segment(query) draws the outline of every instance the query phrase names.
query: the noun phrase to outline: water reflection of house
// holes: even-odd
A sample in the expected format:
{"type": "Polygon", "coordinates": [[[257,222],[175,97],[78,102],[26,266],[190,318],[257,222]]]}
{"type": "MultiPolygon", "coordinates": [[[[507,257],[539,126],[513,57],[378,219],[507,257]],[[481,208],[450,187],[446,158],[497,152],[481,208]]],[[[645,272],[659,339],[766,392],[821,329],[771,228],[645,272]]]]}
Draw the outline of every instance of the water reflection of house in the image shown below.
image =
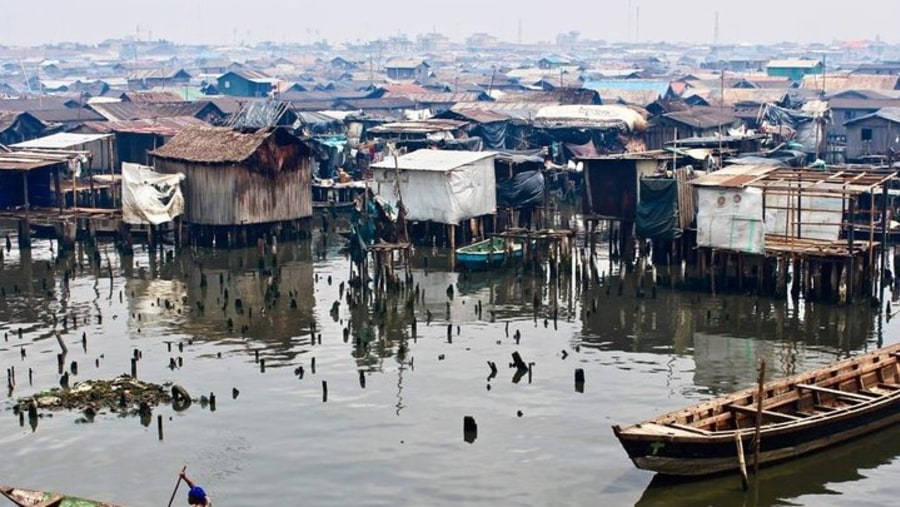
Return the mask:
{"type": "Polygon", "coordinates": [[[203,256],[195,262],[189,254],[176,258],[179,268],[168,271],[187,275],[153,279],[129,276],[125,291],[135,296],[129,299],[130,313],[141,313],[142,334],[147,334],[156,326],[198,339],[234,344],[236,350],[262,349],[262,357],[274,358],[270,364],[290,362],[309,345],[315,305],[313,263],[309,242],[279,245],[277,275],[273,272],[255,270],[260,255],[258,249],[243,249],[203,256]],[[167,299],[172,308],[166,307],[167,299]]]}

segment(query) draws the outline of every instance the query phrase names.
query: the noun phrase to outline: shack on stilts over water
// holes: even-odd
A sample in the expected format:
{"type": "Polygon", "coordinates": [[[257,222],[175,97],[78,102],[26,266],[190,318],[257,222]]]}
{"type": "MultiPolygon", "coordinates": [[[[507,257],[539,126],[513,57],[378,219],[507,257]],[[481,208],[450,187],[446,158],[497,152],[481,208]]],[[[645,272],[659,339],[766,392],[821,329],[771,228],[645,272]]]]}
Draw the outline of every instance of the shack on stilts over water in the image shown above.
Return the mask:
{"type": "Polygon", "coordinates": [[[697,192],[697,283],[710,287],[713,292],[727,289],[752,290],[760,294],[786,296],[791,281],[790,295],[796,299],[802,294],[806,300],[845,303],[875,297],[886,269],[885,230],[880,225],[888,222],[888,187],[897,172],[867,168],[839,168],[828,170],[758,166],[730,166],[691,181],[697,192]]]}
{"type": "Polygon", "coordinates": [[[113,167],[110,136],[98,135],[57,134],[9,147],[0,147],[0,217],[16,221],[18,225],[18,242],[21,249],[30,249],[33,229],[40,235],[58,239],[60,251],[72,248],[79,234],[94,240],[98,229],[119,219],[120,211],[114,208],[117,194],[114,182],[119,176],[112,174],[113,167]]]}
{"type": "Polygon", "coordinates": [[[307,234],[313,212],[311,186],[312,159],[310,150],[302,141],[282,128],[270,128],[247,132],[221,127],[183,129],[164,146],[152,152],[156,171],[167,174],[184,173],[185,219],[189,241],[193,244],[231,248],[258,244],[259,240],[277,237],[283,240],[293,239],[307,234]]]}
{"type": "Polygon", "coordinates": [[[422,243],[443,245],[454,249],[477,239],[484,239],[486,234],[495,230],[494,220],[496,211],[496,184],[494,168],[495,152],[448,151],[424,149],[397,157],[388,157],[383,161],[373,165],[373,191],[401,212],[401,219],[408,223],[408,237],[422,243]],[[401,201],[403,206],[397,206],[401,201]]]}
{"type": "Polygon", "coordinates": [[[630,264],[634,257],[634,229],[639,199],[639,182],[642,177],[655,175],[659,167],[664,166],[671,156],[666,157],[664,152],[644,152],[615,155],[578,158],[583,164],[582,210],[587,229],[586,240],[590,248],[590,255],[593,255],[597,233],[597,227],[600,222],[606,222],[608,226],[609,251],[613,257],[620,257],[630,264]]]}

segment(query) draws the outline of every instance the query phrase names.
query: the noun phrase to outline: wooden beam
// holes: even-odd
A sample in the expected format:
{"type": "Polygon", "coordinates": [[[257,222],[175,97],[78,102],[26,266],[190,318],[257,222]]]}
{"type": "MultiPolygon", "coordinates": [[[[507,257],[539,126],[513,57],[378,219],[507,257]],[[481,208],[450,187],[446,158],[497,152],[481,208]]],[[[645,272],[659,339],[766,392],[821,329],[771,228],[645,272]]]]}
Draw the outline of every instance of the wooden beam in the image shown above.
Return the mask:
{"type": "MultiPolygon", "coordinates": [[[[792,421],[804,419],[790,414],[789,414],[763,409],[762,414],[769,417],[792,421]]],[[[728,405],[728,408],[741,412],[749,414],[757,414],[757,409],[753,407],[740,405],[728,405]]]]}
{"type": "Polygon", "coordinates": [[[797,384],[796,387],[800,389],[805,389],[847,398],[859,401],[868,401],[873,399],[857,393],[842,391],[842,390],[827,388],[808,384],[797,384]]]}

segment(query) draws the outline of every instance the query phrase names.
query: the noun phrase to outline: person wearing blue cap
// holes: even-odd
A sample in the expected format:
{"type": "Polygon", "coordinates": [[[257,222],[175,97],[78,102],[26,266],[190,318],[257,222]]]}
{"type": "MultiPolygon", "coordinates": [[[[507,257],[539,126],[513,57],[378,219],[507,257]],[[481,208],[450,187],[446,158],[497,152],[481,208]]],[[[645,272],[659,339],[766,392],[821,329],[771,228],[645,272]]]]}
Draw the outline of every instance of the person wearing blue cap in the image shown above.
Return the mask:
{"type": "Polygon", "coordinates": [[[181,477],[189,487],[190,489],[188,493],[188,503],[192,506],[196,506],[211,507],[212,505],[211,501],[202,487],[198,486],[186,476],[185,472],[181,472],[181,477]]]}

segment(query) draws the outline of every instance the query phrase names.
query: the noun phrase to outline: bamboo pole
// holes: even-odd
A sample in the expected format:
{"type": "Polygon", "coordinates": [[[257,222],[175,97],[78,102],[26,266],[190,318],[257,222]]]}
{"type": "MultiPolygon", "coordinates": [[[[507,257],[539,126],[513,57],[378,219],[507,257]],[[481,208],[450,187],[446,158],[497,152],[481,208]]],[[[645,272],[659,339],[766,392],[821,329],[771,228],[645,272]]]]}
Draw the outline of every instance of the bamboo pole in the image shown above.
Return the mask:
{"type": "Polygon", "coordinates": [[[759,368],[758,387],[756,421],[754,441],[754,476],[758,475],[760,463],[760,437],[762,421],[764,388],[766,364],[765,360],[761,360],[759,368]]]}

